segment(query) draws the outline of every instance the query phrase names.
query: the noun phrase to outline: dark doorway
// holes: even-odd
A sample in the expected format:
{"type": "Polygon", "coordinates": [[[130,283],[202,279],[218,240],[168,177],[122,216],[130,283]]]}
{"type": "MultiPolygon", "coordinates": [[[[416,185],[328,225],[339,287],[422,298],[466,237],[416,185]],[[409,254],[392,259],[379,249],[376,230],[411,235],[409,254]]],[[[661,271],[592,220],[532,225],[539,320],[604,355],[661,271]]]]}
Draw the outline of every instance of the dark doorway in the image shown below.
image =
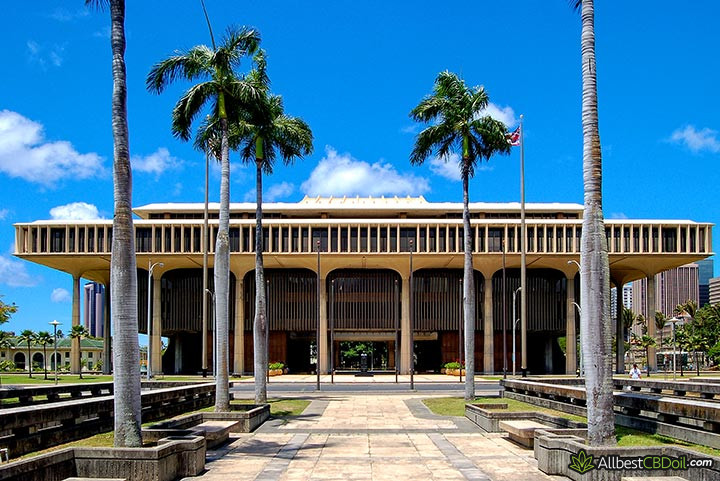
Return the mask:
{"type": "Polygon", "coordinates": [[[314,356],[315,348],[315,339],[310,337],[310,334],[303,336],[294,332],[288,334],[286,367],[291,374],[315,372],[314,359],[310,358],[314,356]]]}
{"type": "Polygon", "coordinates": [[[415,359],[416,357],[415,371],[429,373],[433,372],[438,373],[441,367],[441,345],[439,340],[429,340],[427,341],[415,341],[415,359]]]}

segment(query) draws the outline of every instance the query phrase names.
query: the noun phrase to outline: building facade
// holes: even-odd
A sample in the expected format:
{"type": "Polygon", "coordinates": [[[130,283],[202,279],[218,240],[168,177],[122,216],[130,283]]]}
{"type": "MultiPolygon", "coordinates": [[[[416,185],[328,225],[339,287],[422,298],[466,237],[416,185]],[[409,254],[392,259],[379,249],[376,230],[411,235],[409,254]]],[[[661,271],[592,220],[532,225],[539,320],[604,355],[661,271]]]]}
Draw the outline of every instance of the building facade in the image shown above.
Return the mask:
{"type": "Polygon", "coordinates": [[[720,304],[720,277],[716,277],[709,280],[709,303],[712,305],[720,304]]]}
{"type": "Polygon", "coordinates": [[[698,306],[701,307],[709,303],[709,284],[714,272],[714,259],[705,259],[695,262],[698,266],[699,297],[699,302],[698,306]]]}
{"type": "MultiPolygon", "coordinates": [[[[340,356],[342,343],[373,343],[374,366],[408,373],[412,358],[418,371],[438,371],[443,364],[460,356],[462,307],[463,228],[461,203],[431,203],[422,198],[306,198],[297,203],[264,203],[263,244],[269,323],[269,360],[285,362],[291,372],[313,371],[316,361],[321,371],[350,366],[340,356]]],[[[163,262],[154,269],[152,302],[153,372],[199,372],[201,365],[203,230],[203,204],[152,204],[135,209],[137,266],[163,262]],[[169,340],[167,351],[160,357],[160,334],[169,340]]],[[[576,265],[580,252],[582,205],[549,203],[526,205],[527,285],[527,367],[531,373],[575,372],[577,365],[576,342],[579,320],[573,303],[582,304],[576,265]],[[566,353],[557,340],[566,336],[566,353]]],[[[511,315],[520,313],[511,302],[520,284],[521,238],[520,204],[471,203],[471,216],[476,312],[476,369],[495,373],[511,363],[512,335],[520,339],[520,331],[512,331],[511,315]]],[[[655,274],[712,255],[712,225],[698,221],[606,220],[612,283],[619,287],[642,277],[655,281],[655,274]]],[[[108,285],[112,220],[90,221],[40,221],[16,224],[15,256],[71,273],[73,280],[73,323],[79,322],[79,281],[83,278],[108,285]]],[[[255,203],[232,203],[231,208],[230,363],[234,373],[252,371],[254,298],[255,203]]],[[[140,332],[147,332],[148,271],[138,269],[138,312],[140,332]]],[[[210,204],[210,239],[214,239],[218,228],[218,204],[210,204]]],[[[212,335],[207,335],[207,353],[212,356],[212,335]]],[[[214,245],[209,243],[211,269],[214,245]]]]}
{"type": "Polygon", "coordinates": [[[84,325],[92,337],[104,337],[105,289],[102,284],[95,282],[91,282],[84,285],[84,325]]]}
{"type": "Polygon", "coordinates": [[[697,263],[692,263],[659,273],[655,277],[655,300],[654,309],[647,309],[647,279],[641,279],[633,282],[633,304],[640,307],[633,311],[637,314],[641,314],[647,318],[649,314],[653,317],[655,311],[659,311],[669,317],[673,316],[677,305],[689,301],[693,301],[699,305],[699,271],[697,263]]]}
{"type": "MultiPolygon", "coordinates": [[[[32,342],[29,347],[13,336],[10,340],[11,345],[0,350],[0,361],[11,361],[16,369],[27,370],[29,358],[34,371],[43,370],[54,371],[56,362],[54,344],[42,345],[32,342]]],[[[83,370],[91,371],[98,369],[98,364],[102,366],[104,359],[102,339],[81,339],[81,363],[83,370]]],[[[68,338],[59,338],[57,345],[57,365],[60,370],[70,369],[72,354],[72,340],[68,338]]]]}

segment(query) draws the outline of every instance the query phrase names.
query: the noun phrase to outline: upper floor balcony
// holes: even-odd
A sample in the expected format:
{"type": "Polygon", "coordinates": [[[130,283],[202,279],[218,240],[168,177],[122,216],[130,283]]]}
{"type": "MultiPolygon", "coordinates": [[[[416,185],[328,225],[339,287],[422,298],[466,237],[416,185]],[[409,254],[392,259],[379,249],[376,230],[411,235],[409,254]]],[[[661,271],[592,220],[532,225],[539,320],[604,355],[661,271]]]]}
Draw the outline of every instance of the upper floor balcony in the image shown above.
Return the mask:
{"type": "MultiPolygon", "coordinates": [[[[317,252],[352,254],[382,254],[412,251],[419,254],[454,254],[463,252],[463,227],[461,219],[268,219],[263,221],[263,252],[270,254],[305,255],[317,252]]],[[[605,220],[609,254],[635,254],[709,256],[712,252],[712,224],[689,221],[631,220],[605,220]]],[[[16,224],[15,254],[22,257],[50,255],[110,255],[112,240],[112,220],[89,221],[40,221],[16,224]]],[[[203,221],[195,219],[141,219],[134,221],[136,250],[138,254],[186,255],[203,253],[203,221]]],[[[579,255],[582,219],[529,219],[526,224],[528,254],[558,254],[579,255]]],[[[519,219],[471,219],[474,254],[502,254],[504,240],[506,254],[520,254],[521,225],[519,219]]],[[[251,219],[232,219],[230,223],[230,247],[233,254],[253,254],[255,249],[255,221],[251,219]]],[[[212,218],[209,223],[209,252],[213,254],[218,221],[212,218]]]]}

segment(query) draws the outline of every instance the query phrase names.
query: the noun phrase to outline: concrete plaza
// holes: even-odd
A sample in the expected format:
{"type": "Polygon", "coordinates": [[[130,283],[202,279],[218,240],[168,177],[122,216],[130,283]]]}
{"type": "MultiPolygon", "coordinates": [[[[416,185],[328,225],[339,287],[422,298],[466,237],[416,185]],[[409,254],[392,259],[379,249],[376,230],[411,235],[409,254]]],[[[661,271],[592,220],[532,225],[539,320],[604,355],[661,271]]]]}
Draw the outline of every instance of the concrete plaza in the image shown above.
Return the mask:
{"type": "Polygon", "coordinates": [[[270,420],[254,433],[239,435],[217,451],[209,451],[205,474],[197,479],[205,481],[250,480],[268,481],[273,480],[456,480],[501,481],[566,479],[547,475],[539,472],[532,450],[524,449],[509,441],[504,435],[483,433],[465,418],[439,416],[432,414],[421,401],[428,394],[408,393],[383,394],[379,393],[321,393],[307,395],[312,402],[301,416],[287,420],[279,419],[270,420]]]}

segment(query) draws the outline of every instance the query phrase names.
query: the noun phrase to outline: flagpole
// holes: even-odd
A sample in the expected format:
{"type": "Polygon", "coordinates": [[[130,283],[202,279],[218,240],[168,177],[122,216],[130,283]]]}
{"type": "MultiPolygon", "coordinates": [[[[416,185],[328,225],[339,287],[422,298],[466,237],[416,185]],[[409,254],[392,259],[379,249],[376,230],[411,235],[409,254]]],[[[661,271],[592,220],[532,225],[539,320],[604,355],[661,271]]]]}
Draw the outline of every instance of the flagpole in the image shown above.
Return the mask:
{"type": "Polygon", "coordinates": [[[521,308],[520,312],[521,322],[521,370],[523,378],[527,376],[527,302],[526,295],[527,291],[526,284],[526,263],[527,237],[525,215],[525,190],[524,167],[524,131],[523,120],[524,116],[521,113],[520,118],[520,187],[521,207],[520,211],[521,219],[521,277],[520,281],[521,287],[521,308]]]}

